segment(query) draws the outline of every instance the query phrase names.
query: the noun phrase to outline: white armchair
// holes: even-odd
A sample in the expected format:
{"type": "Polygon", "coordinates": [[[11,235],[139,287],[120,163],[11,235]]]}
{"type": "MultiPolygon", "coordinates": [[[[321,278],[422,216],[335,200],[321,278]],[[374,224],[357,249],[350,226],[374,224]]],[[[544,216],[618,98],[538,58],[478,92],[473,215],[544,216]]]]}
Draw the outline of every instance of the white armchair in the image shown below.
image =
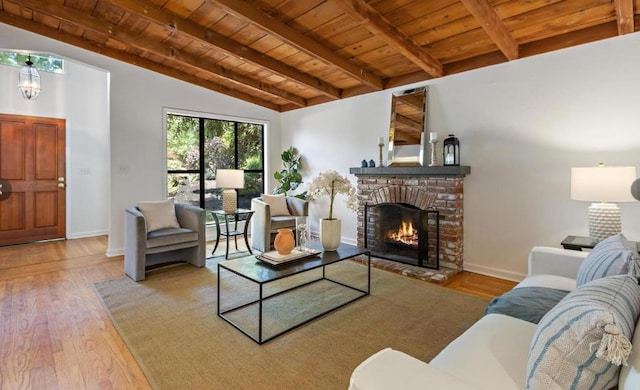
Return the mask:
{"type": "Polygon", "coordinates": [[[252,247],[257,250],[262,252],[271,251],[273,242],[278,229],[283,228],[290,228],[295,229],[296,217],[303,216],[308,216],[308,201],[299,198],[286,196],[286,205],[290,215],[273,215],[271,208],[268,203],[261,198],[253,198],[251,204],[251,208],[254,212],[251,224],[251,237],[252,247]]]}

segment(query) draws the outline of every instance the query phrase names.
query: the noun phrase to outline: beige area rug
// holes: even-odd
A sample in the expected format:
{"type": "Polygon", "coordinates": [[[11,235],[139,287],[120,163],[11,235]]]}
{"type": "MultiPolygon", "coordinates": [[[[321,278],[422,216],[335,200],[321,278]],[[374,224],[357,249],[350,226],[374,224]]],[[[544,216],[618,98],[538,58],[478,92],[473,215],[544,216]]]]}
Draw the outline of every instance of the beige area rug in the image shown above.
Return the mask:
{"type": "MultiPolygon", "coordinates": [[[[182,265],[156,270],[148,274],[145,282],[137,283],[125,277],[96,284],[96,290],[114,324],[136,358],[155,389],[347,389],[352,370],[370,355],[386,347],[391,347],[408,353],[427,362],[481,316],[488,302],[482,299],[385,271],[372,269],[371,294],[262,345],[257,344],[217,316],[217,262],[221,259],[209,259],[205,268],[182,265]]],[[[272,322],[278,327],[290,313],[299,314],[318,303],[325,304],[327,291],[321,282],[313,291],[314,297],[304,294],[287,299],[284,293],[271,308],[278,314],[272,322]]],[[[223,298],[231,296],[236,302],[245,299],[252,287],[223,272],[222,288],[223,298]]],[[[355,275],[355,283],[366,283],[366,266],[346,260],[327,272],[335,276],[355,275]]],[[[339,290],[328,293],[334,298],[343,293],[339,290]]],[[[307,278],[318,277],[312,273],[307,278]]]]}

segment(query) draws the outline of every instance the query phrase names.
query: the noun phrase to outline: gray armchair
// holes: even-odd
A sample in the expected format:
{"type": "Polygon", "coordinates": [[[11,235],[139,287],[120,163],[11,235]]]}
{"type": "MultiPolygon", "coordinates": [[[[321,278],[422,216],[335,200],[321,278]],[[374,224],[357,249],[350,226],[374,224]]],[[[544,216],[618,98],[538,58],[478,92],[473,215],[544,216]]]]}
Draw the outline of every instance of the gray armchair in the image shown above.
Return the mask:
{"type": "Polygon", "coordinates": [[[125,244],[124,269],[126,274],[135,281],[145,280],[145,269],[167,263],[183,261],[202,268],[206,263],[205,250],[205,211],[201,208],[186,204],[175,204],[176,215],[180,228],[171,228],[158,230],[147,233],[145,219],[138,207],[130,207],[125,210],[125,244]]]}
{"type": "Polygon", "coordinates": [[[253,198],[251,204],[251,208],[254,212],[251,222],[251,237],[252,247],[257,250],[262,252],[271,251],[274,239],[278,229],[283,228],[291,228],[295,230],[296,216],[308,216],[308,202],[302,199],[286,196],[286,201],[287,207],[291,215],[289,216],[272,216],[270,206],[261,198],[253,198]]]}

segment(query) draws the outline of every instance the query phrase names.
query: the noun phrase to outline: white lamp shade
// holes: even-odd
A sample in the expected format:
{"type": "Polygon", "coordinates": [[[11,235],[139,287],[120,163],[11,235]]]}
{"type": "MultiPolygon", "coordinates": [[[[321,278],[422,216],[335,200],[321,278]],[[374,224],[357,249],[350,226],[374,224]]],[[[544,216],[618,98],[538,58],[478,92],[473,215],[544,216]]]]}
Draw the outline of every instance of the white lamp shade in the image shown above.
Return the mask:
{"type": "Polygon", "coordinates": [[[636,200],[632,197],[631,188],[632,184],[637,177],[635,167],[616,167],[599,166],[595,167],[586,167],[572,168],[571,173],[571,200],[598,202],[632,202],[636,200]]]}
{"type": "Polygon", "coordinates": [[[218,169],[216,173],[216,188],[235,189],[244,188],[244,170],[228,169],[218,169]]]}

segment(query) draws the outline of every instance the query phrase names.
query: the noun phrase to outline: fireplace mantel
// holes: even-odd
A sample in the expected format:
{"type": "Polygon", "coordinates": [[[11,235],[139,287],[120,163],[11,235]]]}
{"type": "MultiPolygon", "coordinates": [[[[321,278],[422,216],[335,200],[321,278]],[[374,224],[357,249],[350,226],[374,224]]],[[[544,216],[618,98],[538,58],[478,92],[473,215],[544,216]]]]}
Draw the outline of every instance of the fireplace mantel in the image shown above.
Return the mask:
{"type": "Polygon", "coordinates": [[[464,177],[471,172],[471,166],[437,166],[433,167],[415,166],[396,166],[394,167],[378,167],[364,168],[356,167],[350,168],[350,173],[356,176],[364,175],[367,176],[402,176],[406,175],[413,176],[433,176],[456,177],[464,177]]]}

